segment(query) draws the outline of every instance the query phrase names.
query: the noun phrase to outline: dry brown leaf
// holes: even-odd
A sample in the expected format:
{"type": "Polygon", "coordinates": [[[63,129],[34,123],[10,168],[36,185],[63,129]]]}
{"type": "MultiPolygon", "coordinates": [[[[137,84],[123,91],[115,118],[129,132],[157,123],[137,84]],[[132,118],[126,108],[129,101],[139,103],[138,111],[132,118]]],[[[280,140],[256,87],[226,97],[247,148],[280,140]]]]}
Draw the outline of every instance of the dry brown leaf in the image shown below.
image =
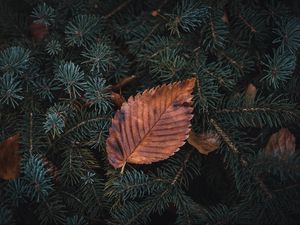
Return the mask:
{"type": "Polygon", "coordinates": [[[12,136],[0,143],[0,178],[7,180],[15,179],[18,175],[19,174],[20,158],[18,151],[19,149],[19,141],[20,137],[18,133],[17,135],[12,136]]]}
{"type": "Polygon", "coordinates": [[[267,154],[281,154],[283,153],[288,154],[292,154],[295,152],[296,144],[295,136],[286,128],[281,128],[279,131],[271,135],[271,136],[265,148],[264,149],[267,154]]]}
{"type": "Polygon", "coordinates": [[[193,90],[195,79],[191,79],[182,82],[178,82],[167,85],[164,85],[144,91],[142,94],[138,94],[134,97],[130,97],[127,102],[122,105],[121,109],[117,111],[112,121],[112,125],[109,131],[109,136],[106,143],[106,148],[110,164],[115,168],[124,167],[126,163],[143,164],[148,164],[166,159],[175,153],[184,144],[190,130],[190,121],[193,116],[191,104],[192,98],[191,92],[193,90]]]}
{"type": "Polygon", "coordinates": [[[214,151],[219,148],[220,143],[219,136],[216,134],[212,133],[208,133],[196,134],[195,132],[191,131],[190,132],[189,137],[187,140],[189,144],[190,144],[198,150],[201,154],[208,155],[209,153],[214,151]]]}
{"type": "Polygon", "coordinates": [[[245,94],[246,100],[250,103],[252,103],[255,99],[257,93],[257,89],[251,82],[247,87],[246,92],[245,90],[245,94]]]}
{"type": "Polygon", "coordinates": [[[112,102],[114,102],[117,107],[120,108],[125,101],[126,101],[124,97],[121,95],[115,92],[111,92],[111,98],[112,102]]]}

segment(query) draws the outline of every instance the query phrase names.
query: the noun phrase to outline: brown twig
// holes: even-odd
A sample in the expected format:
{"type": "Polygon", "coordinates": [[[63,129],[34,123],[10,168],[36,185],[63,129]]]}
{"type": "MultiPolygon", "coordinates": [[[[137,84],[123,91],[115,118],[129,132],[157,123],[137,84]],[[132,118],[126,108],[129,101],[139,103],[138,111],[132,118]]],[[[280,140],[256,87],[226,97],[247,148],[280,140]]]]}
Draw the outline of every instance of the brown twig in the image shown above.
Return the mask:
{"type": "Polygon", "coordinates": [[[250,21],[249,23],[241,14],[239,14],[239,18],[244,22],[247,27],[250,27],[248,28],[252,31],[250,32],[256,33],[257,31],[253,25],[251,23],[250,25],[250,21]]]}
{"type": "Polygon", "coordinates": [[[160,11],[163,6],[166,5],[169,0],[164,0],[159,6],[157,10],[160,11]]]}
{"type": "Polygon", "coordinates": [[[107,19],[111,17],[122,9],[133,0],[128,0],[126,1],[125,1],[116,8],[103,17],[105,19],[107,19]]]}
{"type": "Polygon", "coordinates": [[[257,176],[256,178],[255,176],[255,179],[257,183],[263,191],[267,196],[270,200],[272,197],[272,195],[265,184],[262,178],[257,176]]]}
{"type": "Polygon", "coordinates": [[[30,122],[29,127],[29,151],[30,155],[32,155],[33,145],[33,137],[32,139],[33,131],[33,114],[34,113],[30,112],[29,117],[29,124],[30,122]]]}
{"type": "Polygon", "coordinates": [[[120,89],[124,86],[125,86],[129,83],[136,79],[136,76],[135,75],[131,75],[131,76],[125,78],[121,80],[121,81],[114,85],[112,85],[110,89],[113,91],[119,90],[120,89]]]}

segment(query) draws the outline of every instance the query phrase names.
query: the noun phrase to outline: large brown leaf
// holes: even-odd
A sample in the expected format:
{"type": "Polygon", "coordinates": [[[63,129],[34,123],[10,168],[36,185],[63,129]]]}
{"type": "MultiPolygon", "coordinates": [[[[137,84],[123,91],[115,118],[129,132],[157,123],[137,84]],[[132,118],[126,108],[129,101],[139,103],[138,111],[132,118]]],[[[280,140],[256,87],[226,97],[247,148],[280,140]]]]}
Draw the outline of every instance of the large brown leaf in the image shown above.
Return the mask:
{"type": "Polygon", "coordinates": [[[19,141],[20,137],[17,133],[17,135],[12,136],[0,143],[0,178],[7,180],[14,179],[18,176],[19,173],[20,157],[18,152],[19,148],[19,141]]]}
{"type": "Polygon", "coordinates": [[[178,82],[167,85],[163,85],[146,91],[128,99],[128,102],[123,104],[121,108],[115,115],[112,121],[112,125],[109,131],[109,136],[106,143],[106,147],[109,161],[112,166],[116,168],[124,167],[125,163],[144,164],[148,164],[166,159],[172,155],[184,144],[190,130],[190,121],[192,117],[192,110],[191,103],[192,97],[191,93],[193,89],[195,80],[191,79],[182,82],[178,82]]]}

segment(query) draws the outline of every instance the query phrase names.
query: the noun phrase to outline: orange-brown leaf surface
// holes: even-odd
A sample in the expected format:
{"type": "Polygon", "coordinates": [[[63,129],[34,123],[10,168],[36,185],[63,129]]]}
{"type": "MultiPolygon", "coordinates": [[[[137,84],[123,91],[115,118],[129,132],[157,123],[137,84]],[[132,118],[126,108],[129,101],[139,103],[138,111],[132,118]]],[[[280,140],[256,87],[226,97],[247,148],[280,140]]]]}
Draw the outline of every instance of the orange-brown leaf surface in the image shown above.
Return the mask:
{"type": "Polygon", "coordinates": [[[18,152],[19,148],[19,141],[20,137],[17,133],[17,135],[12,136],[0,143],[0,178],[7,180],[14,179],[18,176],[19,172],[20,157],[18,152]]]}
{"type": "Polygon", "coordinates": [[[219,148],[220,142],[219,137],[217,134],[211,133],[196,134],[195,132],[191,131],[187,140],[189,144],[190,144],[194,147],[202,154],[208,155],[209,153],[214,151],[219,148]]]}
{"type": "Polygon", "coordinates": [[[245,93],[245,95],[247,103],[253,103],[255,99],[257,93],[257,89],[251,82],[247,87],[245,93]]]}
{"type": "Polygon", "coordinates": [[[296,144],[296,139],[294,135],[286,128],[281,128],[279,131],[271,135],[271,136],[265,148],[264,149],[266,153],[271,154],[279,154],[281,153],[292,154],[295,152],[296,144]]]}
{"type": "Polygon", "coordinates": [[[134,97],[130,97],[127,102],[122,105],[121,109],[117,111],[112,121],[112,125],[109,131],[109,136],[106,143],[106,148],[110,164],[115,168],[124,167],[125,163],[144,164],[148,164],[166,159],[175,153],[185,142],[190,130],[190,121],[192,117],[192,111],[193,109],[191,105],[192,97],[191,93],[193,89],[195,80],[191,79],[182,82],[178,82],[167,85],[164,85],[144,91],[142,94],[138,94],[134,97]]]}

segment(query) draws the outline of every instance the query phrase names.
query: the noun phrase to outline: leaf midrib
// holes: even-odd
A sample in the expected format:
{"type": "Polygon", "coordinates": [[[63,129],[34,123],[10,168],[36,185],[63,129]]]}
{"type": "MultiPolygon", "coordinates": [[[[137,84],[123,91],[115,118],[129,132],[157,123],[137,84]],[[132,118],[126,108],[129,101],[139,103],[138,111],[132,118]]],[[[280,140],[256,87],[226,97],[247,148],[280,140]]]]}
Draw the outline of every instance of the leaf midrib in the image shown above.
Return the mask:
{"type": "Polygon", "coordinates": [[[124,159],[124,166],[128,160],[131,156],[146,138],[152,130],[157,124],[160,120],[162,116],[167,111],[174,101],[175,100],[178,98],[178,94],[175,99],[172,99],[172,100],[168,106],[163,111],[155,122],[143,137],[134,148],[129,155],[125,161],[124,159]]]}

